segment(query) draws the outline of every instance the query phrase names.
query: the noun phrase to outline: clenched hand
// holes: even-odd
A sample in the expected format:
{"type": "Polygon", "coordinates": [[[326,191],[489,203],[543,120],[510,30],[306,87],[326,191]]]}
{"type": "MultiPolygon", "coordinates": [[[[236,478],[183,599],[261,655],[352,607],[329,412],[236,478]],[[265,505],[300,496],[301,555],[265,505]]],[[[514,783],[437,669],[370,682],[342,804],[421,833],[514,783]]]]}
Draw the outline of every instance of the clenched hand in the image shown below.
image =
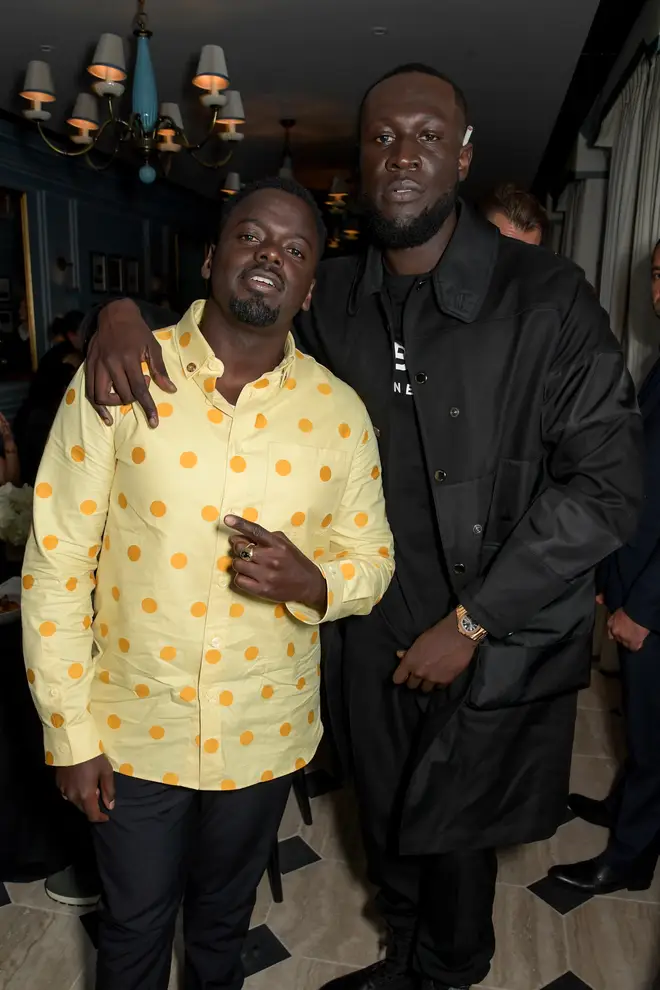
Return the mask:
{"type": "Polygon", "coordinates": [[[257,597],[274,602],[300,602],[324,615],[327,607],[327,585],[324,576],[317,566],[308,558],[281,532],[270,532],[259,525],[229,514],[225,519],[225,524],[239,534],[230,538],[233,555],[234,583],[236,587],[257,597]],[[249,544],[254,544],[251,560],[244,559],[239,555],[249,544]]]}
{"type": "Polygon", "coordinates": [[[400,663],[394,674],[394,683],[400,685],[406,683],[409,688],[415,689],[421,686],[424,691],[432,691],[438,686],[445,686],[451,683],[467,668],[473,657],[476,647],[474,643],[459,632],[455,613],[452,612],[437,624],[421,634],[409,649],[398,653],[400,663]]]}
{"type": "Polygon", "coordinates": [[[638,652],[642,647],[649,633],[648,629],[635,622],[620,608],[610,616],[607,624],[608,638],[617,642],[631,652],[638,652]]]}
{"type": "Polygon", "coordinates": [[[115,795],[114,774],[111,764],[103,754],[77,765],[56,768],[56,783],[64,798],[72,803],[85,814],[90,822],[97,823],[109,821],[108,816],[100,810],[99,799],[101,797],[106,808],[110,810],[114,809],[115,795]]]}

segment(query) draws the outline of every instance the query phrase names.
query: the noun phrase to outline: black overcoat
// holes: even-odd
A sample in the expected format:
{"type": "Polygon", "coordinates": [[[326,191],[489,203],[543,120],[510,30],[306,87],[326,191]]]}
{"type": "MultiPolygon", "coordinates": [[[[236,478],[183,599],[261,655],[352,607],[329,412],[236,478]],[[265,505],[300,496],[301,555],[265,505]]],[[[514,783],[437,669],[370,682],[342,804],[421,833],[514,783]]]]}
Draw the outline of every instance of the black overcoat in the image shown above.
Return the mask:
{"type": "MultiPolygon", "coordinates": [[[[415,853],[533,841],[551,834],[564,816],[573,731],[569,696],[588,683],[596,565],[632,535],[642,497],[641,424],[632,384],[606,315],[578,267],[550,252],[505,238],[464,203],[451,242],[432,276],[433,293],[422,292],[412,338],[406,340],[406,362],[414,395],[439,530],[455,597],[490,632],[469,670],[452,686],[453,705],[430,708],[402,806],[401,851],[415,853]]],[[[383,257],[372,247],[364,256],[331,260],[321,266],[312,309],[298,321],[299,344],[354,388],[366,403],[379,440],[383,470],[387,476],[393,388],[393,348],[382,301],[383,257]]],[[[337,711],[332,668],[327,670],[330,709],[337,711]]],[[[345,650],[337,664],[359,662],[345,650]]]]}

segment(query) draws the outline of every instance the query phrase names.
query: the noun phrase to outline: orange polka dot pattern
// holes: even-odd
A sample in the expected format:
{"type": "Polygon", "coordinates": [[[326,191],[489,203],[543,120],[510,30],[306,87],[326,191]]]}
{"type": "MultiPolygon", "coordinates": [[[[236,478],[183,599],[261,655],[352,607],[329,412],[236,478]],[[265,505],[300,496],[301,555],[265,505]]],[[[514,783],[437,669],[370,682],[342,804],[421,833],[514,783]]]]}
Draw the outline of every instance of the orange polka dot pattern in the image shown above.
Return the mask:
{"type": "Polygon", "coordinates": [[[84,369],[77,373],[54,427],[34,489],[35,534],[27,548],[23,584],[27,678],[44,726],[46,760],[54,764],[80,762],[104,752],[116,772],[176,787],[233,790],[286,775],[308,764],[319,742],[319,615],[300,603],[260,600],[236,587],[227,513],[283,533],[322,570],[328,585],[326,619],[367,612],[386,589],[393,565],[391,539],[384,519],[378,450],[362,404],[346,386],[288,344],[284,364],[250,384],[234,407],[223,398],[221,371],[194,321],[202,311],[197,303],[178,327],[157,332],[176,392],[166,396],[148,381],[161,424],[152,431],[138,404],[112,410],[112,427],[102,427],[85,397],[84,369]]]}

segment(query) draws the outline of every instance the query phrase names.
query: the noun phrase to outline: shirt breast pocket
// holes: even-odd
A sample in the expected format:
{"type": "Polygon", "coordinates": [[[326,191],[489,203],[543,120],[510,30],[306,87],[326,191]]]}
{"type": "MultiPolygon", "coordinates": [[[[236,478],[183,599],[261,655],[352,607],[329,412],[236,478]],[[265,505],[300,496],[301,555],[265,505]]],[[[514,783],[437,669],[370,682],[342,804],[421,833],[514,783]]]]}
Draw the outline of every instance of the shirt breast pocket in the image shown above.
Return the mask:
{"type": "Polygon", "coordinates": [[[349,460],[349,453],[340,450],[289,443],[271,442],[268,449],[268,465],[263,512],[259,521],[269,530],[282,530],[300,549],[309,548],[315,537],[328,530],[341,502],[346,485],[349,460]]]}

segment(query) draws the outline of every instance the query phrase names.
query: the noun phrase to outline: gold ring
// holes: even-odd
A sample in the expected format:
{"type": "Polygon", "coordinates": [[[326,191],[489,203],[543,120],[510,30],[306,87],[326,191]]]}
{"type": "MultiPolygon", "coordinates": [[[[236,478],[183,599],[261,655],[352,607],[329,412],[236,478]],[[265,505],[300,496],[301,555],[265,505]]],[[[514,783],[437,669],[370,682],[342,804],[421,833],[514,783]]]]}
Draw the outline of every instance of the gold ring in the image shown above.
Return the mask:
{"type": "Polygon", "coordinates": [[[243,548],[239,553],[240,558],[248,561],[252,560],[254,551],[256,547],[256,543],[250,543],[243,548]]]}

